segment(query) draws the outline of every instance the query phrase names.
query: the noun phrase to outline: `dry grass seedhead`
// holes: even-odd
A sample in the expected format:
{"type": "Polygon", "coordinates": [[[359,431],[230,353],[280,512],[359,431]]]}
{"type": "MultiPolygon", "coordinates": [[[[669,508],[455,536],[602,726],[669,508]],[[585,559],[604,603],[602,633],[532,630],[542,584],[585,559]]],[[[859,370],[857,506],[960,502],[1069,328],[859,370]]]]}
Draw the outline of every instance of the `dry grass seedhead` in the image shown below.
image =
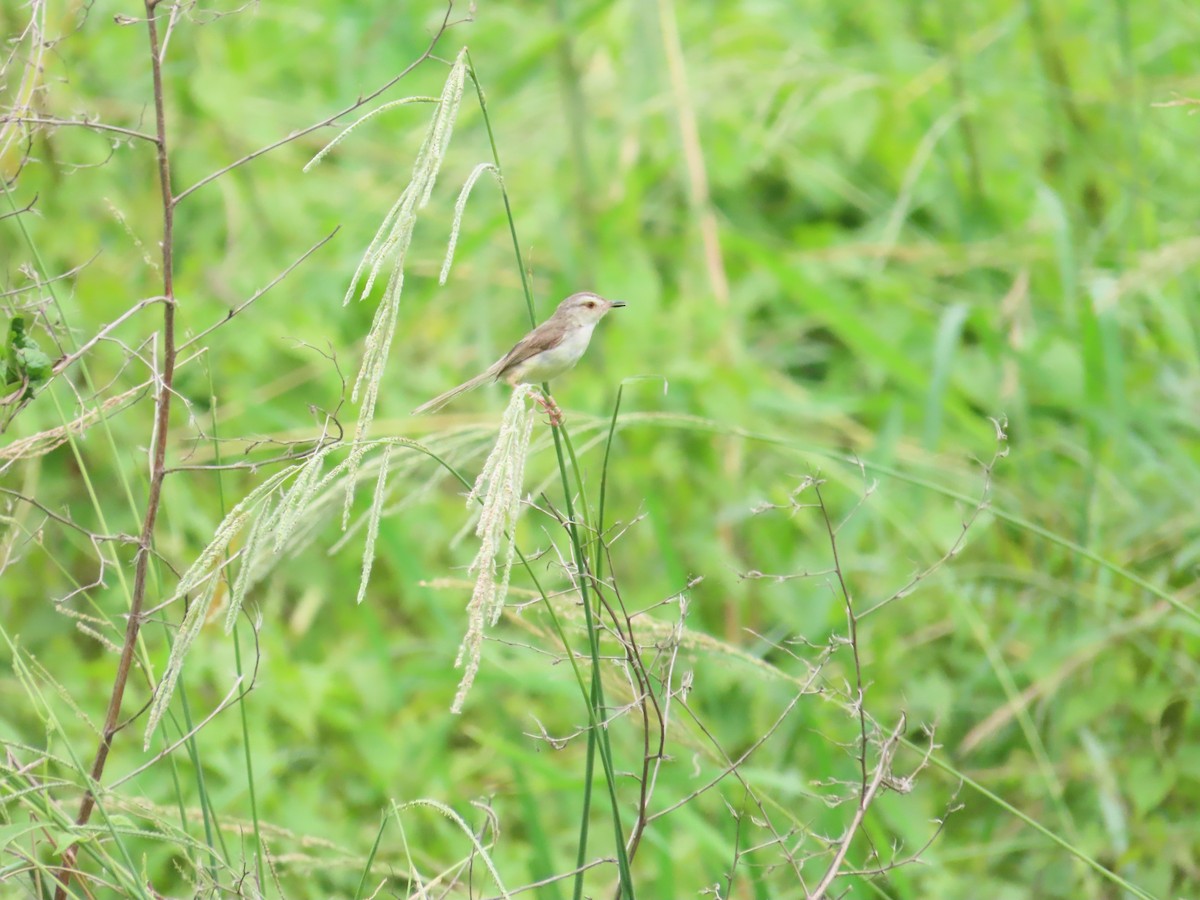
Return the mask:
{"type": "Polygon", "coordinates": [[[464,674],[451,708],[454,713],[461,713],[463,704],[478,671],[485,628],[495,624],[503,610],[516,550],[515,532],[520,506],[524,471],[535,418],[526,400],[535,389],[532,385],[517,385],[503,417],[497,440],[467,499],[468,506],[482,503],[476,530],[480,548],[468,571],[475,574],[476,581],[468,607],[468,627],[454,666],[464,666],[464,674]],[[503,553],[503,560],[498,567],[497,560],[503,553]]]}

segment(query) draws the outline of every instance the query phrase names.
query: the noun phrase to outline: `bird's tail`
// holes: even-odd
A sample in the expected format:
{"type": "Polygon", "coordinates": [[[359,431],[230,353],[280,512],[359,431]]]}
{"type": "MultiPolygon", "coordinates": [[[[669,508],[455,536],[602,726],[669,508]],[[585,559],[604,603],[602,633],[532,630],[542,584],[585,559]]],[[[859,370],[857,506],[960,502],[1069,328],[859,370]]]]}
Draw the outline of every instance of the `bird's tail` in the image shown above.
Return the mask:
{"type": "Polygon", "coordinates": [[[460,395],[470,391],[496,378],[496,374],[493,367],[464,383],[426,402],[412,411],[411,415],[420,415],[436,411],[460,395]]]}

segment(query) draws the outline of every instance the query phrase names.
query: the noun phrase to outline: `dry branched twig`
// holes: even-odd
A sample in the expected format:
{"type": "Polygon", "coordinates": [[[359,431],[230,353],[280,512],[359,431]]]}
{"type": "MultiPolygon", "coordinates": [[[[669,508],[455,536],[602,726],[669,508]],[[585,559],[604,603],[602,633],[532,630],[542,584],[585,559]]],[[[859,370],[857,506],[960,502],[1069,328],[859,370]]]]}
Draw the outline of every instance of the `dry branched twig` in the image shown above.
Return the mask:
{"type": "MultiPolygon", "coordinates": [[[[154,435],[151,460],[149,492],[139,540],[126,631],[101,738],[90,770],[90,783],[98,785],[101,781],[120,716],[123,697],[140,631],[148,581],[150,553],[161,503],[163,482],[166,472],[166,457],[177,355],[176,338],[176,300],[174,290],[174,239],[175,203],[172,193],[160,46],[155,10],[159,0],[146,0],[147,30],[153,83],[156,132],[154,140],[162,204],[161,269],[163,290],[162,363],[157,375],[154,435]]],[[[55,895],[57,900],[65,900],[79,847],[74,844],[64,856],[64,869],[55,895]]],[[[76,818],[76,827],[81,828],[87,825],[96,802],[95,788],[88,787],[76,818]]]]}
{"type": "MultiPolygon", "coordinates": [[[[30,158],[35,135],[51,142],[57,129],[82,129],[105,135],[110,140],[108,162],[117,143],[152,147],[160,200],[157,258],[150,263],[162,281],[159,293],[130,303],[120,315],[78,345],[57,320],[45,315],[55,283],[78,276],[87,263],[60,274],[23,269],[29,283],[4,291],[0,296],[28,318],[31,313],[57,344],[61,333],[68,335],[41,385],[24,375],[3,411],[2,431],[50,384],[62,385],[74,395],[81,411],[63,425],[6,445],[0,453],[0,471],[73,441],[87,429],[149,395],[154,397],[153,426],[148,439],[148,490],[136,535],[104,534],[80,526],[69,513],[56,511],[36,498],[4,489],[15,518],[0,550],[0,572],[21,558],[24,548],[38,542],[45,527],[78,531],[89,543],[99,566],[95,578],[59,599],[57,607],[118,656],[107,707],[74,822],[76,833],[88,835],[115,735],[130,722],[121,716],[129,675],[144,667],[138,658],[142,626],[164,605],[150,607],[153,560],[160,560],[167,571],[175,568],[154,549],[165,481],[170,474],[212,467],[168,464],[175,407],[187,403],[174,386],[180,367],[202,355],[212,334],[244,312],[326,244],[333,233],[316,242],[270,282],[211,325],[182,342],[179,335],[176,287],[176,214],[181,203],[196,190],[268,152],[335,123],[378,98],[431,57],[443,34],[454,25],[450,1],[424,52],[384,84],[339,111],[224,166],[178,193],[172,183],[172,150],[163,75],[172,36],[181,23],[203,24],[226,13],[195,19],[190,5],[144,0],[144,17],[118,17],[117,24],[145,28],[152,86],[152,128],[103,121],[87,112],[60,116],[46,110],[45,61],[56,44],[46,33],[47,5],[41,0],[32,0],[25,29],[8,42],[9,52],[0,62],[0,73],[6,85],[7,106],[0,115],[0,155],[11,165],[7,174],[16,178],[30,158]],[[69,601],[103,587],[106,574],[118,561],[110,548],[115,542],[136,544],[122,634],[107,619],[74,611],[69,601]],[[96,388],[86,367],[95,349],[104,345],[117,347],[124,357],[110,383],[96,388]],[[162,307],[162,320],[152,335],[128,341],[118,335],[150,307],[162,307]],[[143,365],[150,374],[145,383],[111,397],[111,387],[130,365],[143,365]],[[86,391],[75,385],[75,369],[82,370],[86,391]]],[[[336,411],[325,414],[320,437],[287,443],[284,455],[245,466],[294,461],[317,455],[342,438],[336,411]]],[[[56,898],[103,884],[94,873],[84,874],[78,865],[80,842],[68,846],[54,872],[56,898]]],[[[253,686],[253,675],[232,685],[226,698],[183,735],[151,758],[142,768],[150,767],[182,745],[223,710],[236,703],[253,686]]],[[[35,209],[37,197],[2,216],[15,219],[35,209]]],[[[264,442],[250,441],[246,453],[264,442]]]]}
{"type": "MultiPolygon", "coordinates": [[[[926,842],[914,852],[903,854],[896,846],[888,856],[880,852],[862,827],[872,804],[886,791],[906,793],[912,790],[916,776],[925,768],[935,747],[932,728],[928,728],[926,751],[914,770],[903,776],[896,774],[894,763],[904,733],[906,717],[902,710],[894,714],[894,725],[885,729],[869,710],[868,696],[870,683],[864,671],[861,624],[864,616],[906,596],[960,552],[967,533],[988,505],[993,467],[1006,454],[1003,445],[983,468],[982,496],[965,516],[958,536],[941,556],[911,576],[902,588],[864,609],[854,594],[838,536],[843,526],[869,499],[877,486],[867,480],[863,466],[864,490],[841,521],[835,519],[826,497],[827,484],[820,476],[805,477],[782,504],[764,503],[752,510],[757,514],[782,511],[792,516],[807,512],[816,513],[827,544],[830,566],[816,566],[800,572],[768,575],[754,569],[739,576],[745,579],[762,579],[781,586],[797,580],[824,581],[840,599],[845,619],[845,631],[834,631],[824,642],[814,642],[801,635],[784,642],[768,641],[778,652],[803,663],[814,679],[814,690],[841,707],[854,723],[855,737],[843,745],[854,760],[855,776],[849,779],[828,777],[817,784],[834,790],[821,797],[832,809],[853,803],[853,811],[836,838],[826,838],[805,829],[784,834],[774,830],[764,810],[760,820],[773,829],[773,837],[748,849],[735,851],[723,895],[728,897],[737,865],[748,853],[774,846],[788,859],[809,898],[831,897],[834,883],[843,878],[876,876],[917,861],[940,833],[947,816],[957,810],[953,797],[926,842]],[[823,860],[820,878],[810,885],[805,882],[802,869],[816,860],[823,860]],[[835,679],[826,674],[840,654],[845,660],[846,675],[835,679]],[[849,862],[856,840],[866,845],[857,865],[851,866],[849,862]],[[812,844],[812,849],[800,851],[787,845],[799,838],[812,844]],[[793,645],[815,655],[807,660],[794,651],[793,645]]],[[[1003,422],[997,421],[997,441],[1004,441],[1003,422]]],[[[740,837],[742,820],[731,810],[740,837]]],[[[747,787],[745,797],[754,800],[753,790],[747,787]]]]}

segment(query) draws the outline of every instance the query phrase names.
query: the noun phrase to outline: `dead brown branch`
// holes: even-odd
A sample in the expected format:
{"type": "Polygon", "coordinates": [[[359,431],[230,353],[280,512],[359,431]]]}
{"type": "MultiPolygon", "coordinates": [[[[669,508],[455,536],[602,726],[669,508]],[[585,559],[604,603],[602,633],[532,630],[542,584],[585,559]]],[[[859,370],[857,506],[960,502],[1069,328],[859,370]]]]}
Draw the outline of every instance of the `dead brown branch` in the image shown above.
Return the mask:
{"type": "MultiPolygon", "coordinates": [[[[165,457],[168,439],[177,353],[175,327],[176,301],[174,293],[174,204],[172,198],[161,54],[155,9],[160,0],[145,0],[155,110],[157,166],[162,207],[161,260],[163,317],[162,330],[162,369],[158,377],[155,406],[155,427],[150,474],[150,486],[140,536],[125,636],[102,732],[90,772],[89,787],[85,793],[76,819],[76,826],[81,829],[88,823],[96,802],[96,792],[103,776],[113,738],[118,728],[122,703],[142,623],[142,615],[148,584],[150,553],[162,499],[162,489],[166,471],[165,457]]],[[[55,894],[56,900],[65,900],[78,852],[78,845],[73,845],[63,856],[64,865],[55,894]]]]}

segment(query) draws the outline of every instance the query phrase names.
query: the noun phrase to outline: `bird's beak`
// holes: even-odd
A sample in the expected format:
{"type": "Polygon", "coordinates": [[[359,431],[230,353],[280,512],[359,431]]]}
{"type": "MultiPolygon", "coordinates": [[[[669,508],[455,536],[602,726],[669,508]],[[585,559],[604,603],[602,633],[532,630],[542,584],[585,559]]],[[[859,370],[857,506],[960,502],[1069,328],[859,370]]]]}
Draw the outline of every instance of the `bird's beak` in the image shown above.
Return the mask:
{"type": "Polygon", "coordinates": [[[627,306],[626,302],[617,300],[618,301],[610,301],[610,306],[614,308],[623,307],[627,306]]]}

